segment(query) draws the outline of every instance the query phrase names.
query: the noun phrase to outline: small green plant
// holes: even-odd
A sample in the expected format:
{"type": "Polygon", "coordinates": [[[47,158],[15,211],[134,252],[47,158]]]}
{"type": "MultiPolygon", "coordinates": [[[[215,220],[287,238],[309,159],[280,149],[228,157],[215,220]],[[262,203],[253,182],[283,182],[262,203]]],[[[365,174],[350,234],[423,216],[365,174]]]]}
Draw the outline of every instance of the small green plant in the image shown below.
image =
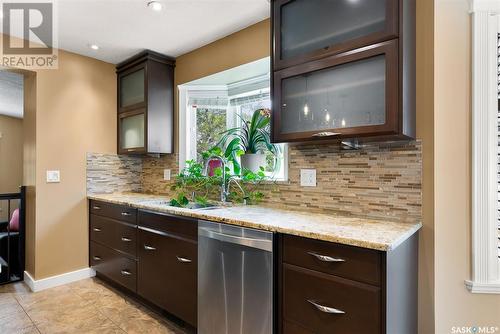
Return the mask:
{"type": "MultiPolygon", "coordinates": [[[[170,201],[170,205],[178,207],[189,207],[190,201],[204,205],[208,204],[210,199],[215,199],[220,192],[222,181],[228,190],[228,199],[232,202],[254,204],[259,202],[264,198],[264,194],[257,189],[260,184],[267,179],[262,166],[256,174],[246,169],[239,175],[232,174],[230,168],[226,166],[225,180],[222,180],[222,171],[221,167],[215,168],[213,172],[213,176],[204,175],[204,166],[193,160],[188,160],[185,167],[176,178],[175,183],[171,189],[176,192],[176,197],[170,201]],[[189,198],[187,194],[192,194],[189,198]]],[[[209,152],[204,152],[203,156],[224,158],[217,154],[223,154],[216,149],[209,152]]]]}

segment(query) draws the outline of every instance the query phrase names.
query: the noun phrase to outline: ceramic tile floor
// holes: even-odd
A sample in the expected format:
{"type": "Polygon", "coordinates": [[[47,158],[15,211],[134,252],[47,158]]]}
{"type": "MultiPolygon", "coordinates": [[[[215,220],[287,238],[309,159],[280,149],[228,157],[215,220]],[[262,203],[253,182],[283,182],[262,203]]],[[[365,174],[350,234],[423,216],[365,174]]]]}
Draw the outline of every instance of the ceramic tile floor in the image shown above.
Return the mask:
{"type": "Polygon", "coordinates": [[[18,283],[0,286],[0,334],[48,334],[69,333],[73,334],[86,333],[110,333],[185,334],[183,330],[175,324],[156,314],[95,278],[92,278],[35,293],[31,292],[23,283],[18,283]]]}

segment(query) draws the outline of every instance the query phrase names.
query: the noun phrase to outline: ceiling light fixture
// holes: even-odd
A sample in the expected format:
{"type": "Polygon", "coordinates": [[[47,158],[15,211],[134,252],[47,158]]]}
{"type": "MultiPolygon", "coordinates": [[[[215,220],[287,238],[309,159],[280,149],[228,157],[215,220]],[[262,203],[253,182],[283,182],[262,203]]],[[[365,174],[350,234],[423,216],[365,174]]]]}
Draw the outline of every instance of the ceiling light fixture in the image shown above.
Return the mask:
{"type": "Polygon", "coordinates": [[[147,5],[148,7],[155,11],[161,11],[163,9],[163,5],[158,1],[149,1],[147,5]]]}
{"type": "Polygon", "coordinates": [[[90,44],[89,47],[93,50],[99,50],[100,47],[98,45],[94,44],[90,44]]]}

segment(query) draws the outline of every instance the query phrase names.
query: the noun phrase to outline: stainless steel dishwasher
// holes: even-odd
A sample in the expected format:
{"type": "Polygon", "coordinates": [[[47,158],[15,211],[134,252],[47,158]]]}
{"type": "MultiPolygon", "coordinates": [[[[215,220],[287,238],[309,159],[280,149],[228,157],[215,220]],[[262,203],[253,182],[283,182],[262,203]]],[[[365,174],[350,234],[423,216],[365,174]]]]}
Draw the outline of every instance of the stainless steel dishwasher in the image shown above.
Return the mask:
{"type": "Polygon", "coordinates": [[[198,334],[273,334],[273,234],[263,231],[204,221],[199,221],[198,234],[198,334]]]}

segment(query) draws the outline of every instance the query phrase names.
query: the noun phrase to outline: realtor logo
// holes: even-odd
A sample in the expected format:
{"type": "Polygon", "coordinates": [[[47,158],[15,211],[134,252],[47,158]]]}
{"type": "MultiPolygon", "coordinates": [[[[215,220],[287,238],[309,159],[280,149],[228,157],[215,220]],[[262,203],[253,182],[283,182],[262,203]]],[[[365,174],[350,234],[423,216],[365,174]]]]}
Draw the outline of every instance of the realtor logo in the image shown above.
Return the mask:
{"type": "Polygon", "coordinates": [[[3,3],[1,10],[3,19],[2,22],[3,33],[1,66],[30,69],[44,69],[57,68],[57,46],[55,45],[54,4],[51,0],[41,2],[15,2],[3,3]]]}

